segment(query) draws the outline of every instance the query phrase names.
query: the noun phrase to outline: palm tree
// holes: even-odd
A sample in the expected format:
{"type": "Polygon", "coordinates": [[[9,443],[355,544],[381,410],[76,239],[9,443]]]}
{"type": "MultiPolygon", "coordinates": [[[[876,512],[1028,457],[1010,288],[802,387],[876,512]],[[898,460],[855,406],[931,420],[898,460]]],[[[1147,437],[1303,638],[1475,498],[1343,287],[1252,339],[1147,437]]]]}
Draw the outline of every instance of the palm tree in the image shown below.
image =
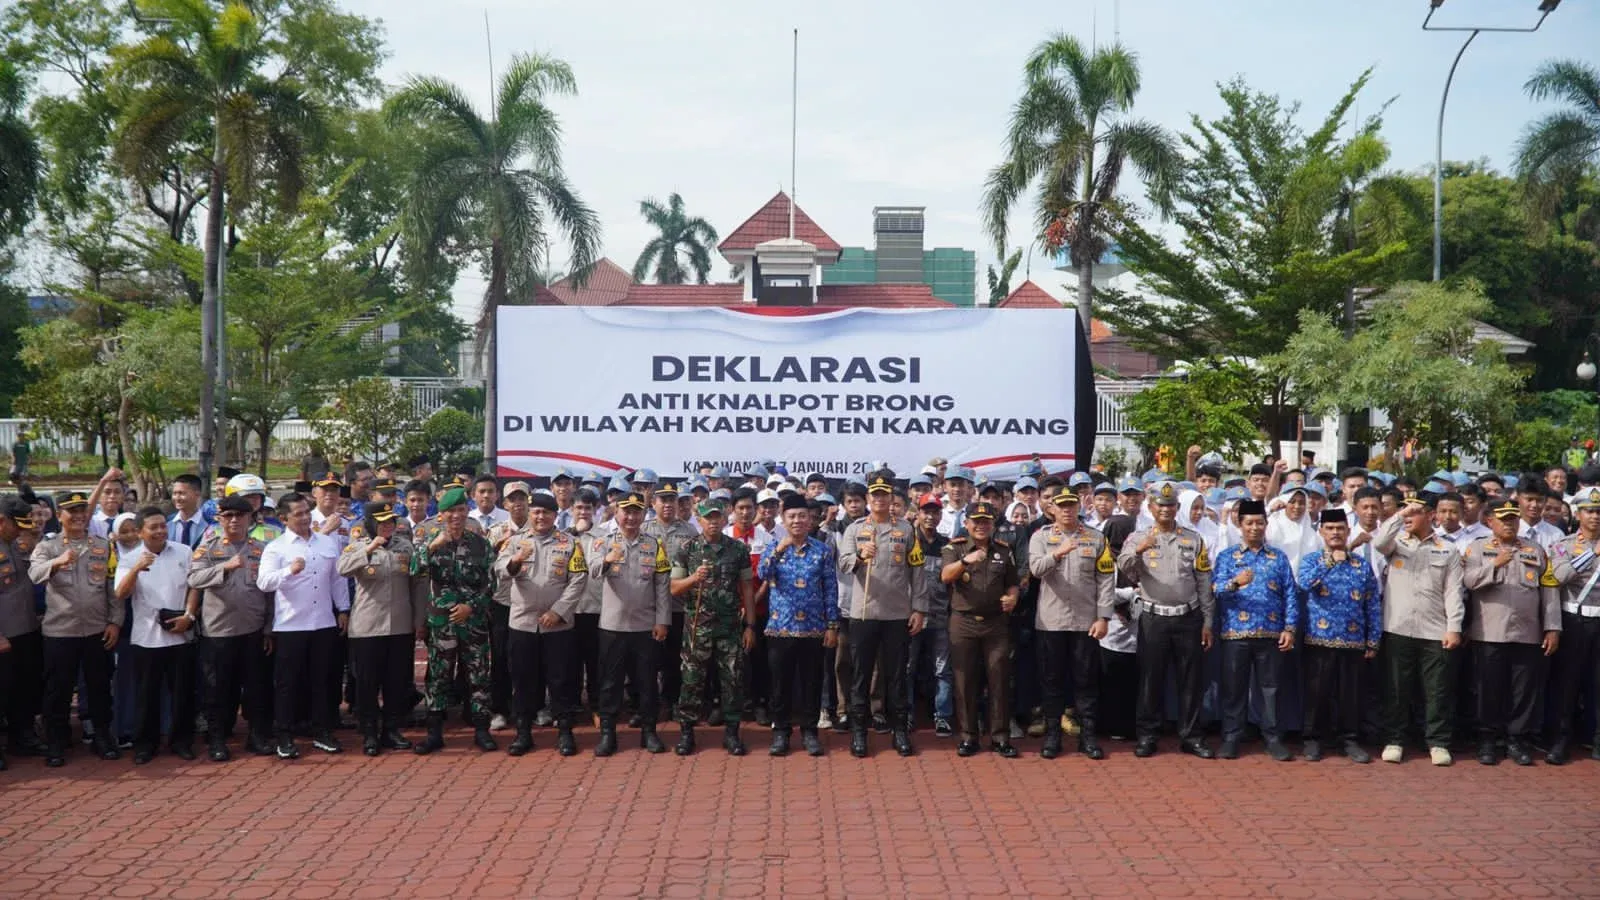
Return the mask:
{"type": "Polygon", "coordinates": [[[700,284],[707,284],[711,267],[710,249],[719,241],[716,230],[701,217],[685,216],[682,197],[675,192],[670,194],[666,208],[654,199],[641,200],[640,211],[645,220],[657,230],[657,236],[647,244],[636,261],[632,274],[634,281],[643,281],[654,263],[654,277],[658,284],[684,284],[690,272],[680,264],[679,253],[686,253],[690,266],[700,284]]]}
{"type": "Polygon", "coordinates": [[[303,181],[306,148],[322,134],[322,116],[293,77],[268,78],[263,72],[274,50],[261,21],[249,4],[233,0],[219,7],[206,0],[140,0],[137,7],[143,20],[161,23],[161,31],[135,44],[116,48],[113,75],[129,92],[114,140],[114,157],[124,169],[147,184],[159,180],[163,170],[202,133],[210,144],[208,161],[198,163],[208,172],[201,309],[202,326],[199,457],[200,477],[209,484],[216,438],[216,393],[223,233],[230,208],[236,213],[250,202],[262,180],[274,182],[286,209],[296,204],[303,181]]]}
{"type": "Polygon", "coordinates": [[[497,84],[491,119],[485,121],[458,86],[437,78],[413,77],[386,105],[391,122],[413,121],[427,134],[412,177],[410,205],[401,222],[407,241],[428,265],[452,249],[477,257],[489,279],[475,332],[487,356],[484,446],[485,460],[496,466],[497,373],[495,339],[496,312],[514,294],[528,293],[546,271],[549,229],[558,230],[572,248],[570,268],[580,283],[600,254],[600,220],[575,192],[562,167],[559,122],[546,101],[549,96],[576,94],[576,82],[568,63],[547,55],[518,55],[497,84]]]}
{"type": "Polygon", "coordinates": [[[1125,164],[1130,163],[1145,181],[1151,201],[1163,215],[1171,210],[1171,198],[1181,172],[1181,157],[1176,140],[1157,124],[1127,116],[1141,85],[1136,55],[1118,45],[1086,51],[1075,38],[1060,32],[1036,47],[1025,64],[1025,88],[1012,110],[1004,160],[988,175],[983,202],[984,227],[1002,258],[1007,243],[1010,209],[1031,186],[1034,191],[1036,240],[1052,253],[1066,246],[1079,276],[1077,311],[1086,333],[1092,316],[1093,266],[1109,246],[1107,235],[1118,220],[1132,212],[1117,192],[1125,164]]]}
{"type": "Polygon", "coordinates": [[[1600,161],[1600,70],[1587,63],[1575,60],[1558,60],[1544,63],[1524,85],[1525,91],[1534,102],[1557,99],[1565,102],[1566,108],[1546,115],[1531,124],[1518,142],[1516,167],[1531,197],[1547,207],[1547,212],[1589,167],[1600,161]]]}
{"type": "Polygon", "coordinates": [[[15,64],[8,60],[0,59],[0,246],[8,238],[21,231],[29,219],[42,166],[39,144],[22,117],[26,85],[15,64]]]}

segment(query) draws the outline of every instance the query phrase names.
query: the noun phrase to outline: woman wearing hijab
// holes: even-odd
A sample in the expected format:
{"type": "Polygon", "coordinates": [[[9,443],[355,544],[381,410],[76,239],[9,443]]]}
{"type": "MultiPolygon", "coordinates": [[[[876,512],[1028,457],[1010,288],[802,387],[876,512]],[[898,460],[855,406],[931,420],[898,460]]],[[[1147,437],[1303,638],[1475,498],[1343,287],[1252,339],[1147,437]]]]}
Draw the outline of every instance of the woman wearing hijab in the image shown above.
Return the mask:
{"type": "Polygon", "coordinates": [[[1180,526],[1190,528],[1199,533],[1204,541],[1207,553],[1213,560],[1221,549],[1222,536],[1220,526],[1207,513],[1206,505],[1202,494],[1196,490],[1186,490],[1180,493],[1177,521],[1180,526]]]}
{"type": "Polygon", "coordinates": [[[355,706],[366,756],[378,756],[382,749],[409,750],[413,744],[400,733],[400,724],[412,708],[414,687],[413,667],[415,642],[422,639],[427,603],[427,576],[410,574],[414,547],[406,536],[397,534],[397,516],[389,503],[368,503],[364,510],[363,534],[371,537],[351,541],[340,556],[337,573],[353,579],[355,587],[348,620],[348,655],[355,682],[355,706]],[[381,691],[382,701],[381,720],[378,699],[381,691]]]}
{"type": "Polygon", "coordinates": [[[1272,514],[1269,518],[1266,536],[1266,543],[1285,552],[1289,557],[1291,569],[1297,573],[1301,558],[1321,549],[1321,542],[1315,522],[1309,512],[1308,489],[1301,486],[1288,486],[1280,495],[1285,501],[1283,508],[1272,514]]]}

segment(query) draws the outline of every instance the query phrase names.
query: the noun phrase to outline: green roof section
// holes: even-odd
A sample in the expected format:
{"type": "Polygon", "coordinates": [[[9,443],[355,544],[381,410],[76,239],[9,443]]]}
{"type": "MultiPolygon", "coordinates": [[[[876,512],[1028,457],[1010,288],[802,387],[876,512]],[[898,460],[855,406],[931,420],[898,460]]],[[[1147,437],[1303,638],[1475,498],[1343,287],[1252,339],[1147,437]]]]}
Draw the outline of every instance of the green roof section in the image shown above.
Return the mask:
{"type": "MultiPolygon", "coordinates": [[[[923,251],[923,281],[936,297],[959,306],[972,307],[976,301],[976,257],[975,252],[959,248],[936,248],[923,251]]],[[[876,251],[860,247],[843,247],[837,263],[823,267],[822,284],[878,284],[876,251]]]]}

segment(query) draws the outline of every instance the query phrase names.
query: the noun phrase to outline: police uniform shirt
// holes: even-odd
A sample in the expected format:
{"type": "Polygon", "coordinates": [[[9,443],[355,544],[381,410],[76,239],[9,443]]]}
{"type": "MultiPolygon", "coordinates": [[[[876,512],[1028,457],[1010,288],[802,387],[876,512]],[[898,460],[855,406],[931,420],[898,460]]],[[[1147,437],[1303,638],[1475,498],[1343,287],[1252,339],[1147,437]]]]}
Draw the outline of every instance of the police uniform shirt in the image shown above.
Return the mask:
{"type": "Polygon", "coordinates": [[[583,553],[590,569],[583,592],[579,599],[576,613],[586,615],[600,615],[602,607],[602,595],[604,584],[601,561],[604,557],[609,536],[592,530],[580,535],[573,535],[574,539],[583,553]]]}
{"type": "MultiPolygon", "coordinates": [[[[352,519],[340,516],[337,512],[332,515],[340,519],[339,527],[330,533],[324,532],[335,541],[341,552],[350,543],[352,519]]],[[[316,509],[312,509],[312,531],[322,532],[323,525],[330,516],[325,515],[316,509]]]]}
{"type": "Polygon", "coordinates": [[[530,530],[514,534],[500,550],[495,563],[496,576],[509,590],[509,627],[517,631],[531,633],[550,633],[571,630],[588,582],[588,562],[580,542],[567,533],[554,529],[542,536],[530,530]],[[562,621],[552,628],[543,627],[538,620],[544,613],[553,611],[562,621]],[[511,560],[526,549],[531,552],[515,574],[509,572],[511,560]]]}
{"type": "MultiPolygon", "coordinates": [[[[516,524],[508,515],[506,519],[491,526],[485,534],[493,550],[497,555],[513,535],[528,532],[531,528],[531,516],[520,525],[516,524]]],[[[492,600],[503,606],[510,606],[510,587],[509,580],[496,576],[492,600]]]]}
{"type": "Polygon", "coordinates": [[[337,565],[337,574],[353,580],[355,589],[351,602],[347,633],[350,638],[378,637],[413,633],[424,625],[429,605],[429,585],[426,576],[411,574],[410,568],[415,549],[409,540],[395,534],[383,546],[371,547],[369,539],[351,542],[340,555],[337,565]]]}
{"type": "MultiPolygon", "coordinates": [[[[663,544],[669,561],[678,559],[684,548],[699,535],[693,527],[681,520],[675,520],[670,524],[663,523],[658,519],[646,523],[641,526],[641,532],[657,538],[663,544]]],[[[672,613],[681,614],[685,609],[685,597],[673,596],[671,600],[672,613]]],[[[760,531],[759,524],[756,530],[760,531]]]]}
{"type": "Polygon", "coordinates": [[[1586,540],[1581,532],[1567,537],[1551,548],[1552,575],[1560,586],[1562,608],[1564,612],[1582,616],[1600,618],[1600,566],[1597,566],[1597,545],[1586,540]]]}
{"type": "Polygon", "coordinates": [[[1145,603],[1160,606],[1187,606],[1200,608],[1204,622],[1208,625],[1214,621],[1214,600],[1210,576],[1211,566],[1201,535],[1188,528],[1177,527],[1171,533],[1158,530],[1136,531],[1127,538],[1117,561],[1118,571],[1138,588],[1145,603]],[[1153,536],[1152,546],[1143,553],[1136,552],[1147,536],[1153,536]]]}
{"type": "Polygon", "coordinates": [[[1462,631],[1465,613],[1461,553],[1434,534],[1423,540],[1402,532],[1404,517],[1397,515],[1374,531],[1372,546],[1388,560],[1384,589],[1383,616],[1385,632],[1426,640],[1442,640],[1445,633],[1462,631]]]}
{"type": "Polygon", "coordinates": [[[107,625],[123,625],[125,605],[115,598],[113,577],[116,561],[110,544],[105,538],[90,536],[71,542],[61,534],[42,540],[31,554],[28,575],[32,582],[46,585],[46,609],[42,625],[44,637],[60,638],[85,637],[102,634],[107,625]],[[77,550],[78,556],[74,563],[52,572],[52,560],[64,553],[69,546],[77,550]]]}
{"type": "Polygon", "coordinates": [[[11,638],[39,630],[40,624],[35,611],[35,599],[34,584],[29,577],[27,560],[20,552],[16,542],[0,543],[0,635],[11,638]]]}
{"type": "Polygon", "coordinates": [[[620,531],[605,540],[596,550],[601,551],[592,565],[601,572],[602,588],[600,628],[607,631],[630,632],[650,631],[656,625],[666,626],[671,624],[671,606],[669,584],[670,565],[663,544],[656,538],[641,531],[631,542],[620,531]],[[614,549],[621,549],[624,555],[620,561],[611,563],[605,561],[614,549]]]}
{"type": "Polygon", "coordinates": [[[910,524],[900,518],[880,524],[867,517],[849,525],[840,541],[839,554],[839,572],[851,582],[849,618],[868,620],[906,620],[913,612],[927,614],[929,607],[929,590],[923,568],[923,551],[910,524]],[[876,546],[875,555],[870,561],[860,557],[861,550],[868,545],[876,546]]]}
{"type": "MultiPolygon", "coordinates": [[[[134,646],[149,648],[180,646],[192,640],[195,634],[193,628],[180,633],[161,628],[159,614],[161,610],[184,610],[186,602],[191,551],[180,543],[168,541],[150,566],[135,577],[130,603],[131,619],[128,624],[129,639],[134,646]]],[[[131,553],[120,556],[115,577],[118,584],[132,572],[148,549],[142,544],[131,553]]]]}
{"type": "Polygon", "coordinates": [[[309,538],[303,538],[293,532],[286,532],[268,544],[263,554],[257,584],[264,591],[274,594],[273,627],[275,631],[310,631],[336,627],[336,613],[347,613],[350,605],[347,580],[337,574],[338,546],[331,537],[312,531],[309,538]],[[295,559],[305,560],[301,573],[292,574],[291,565],[295,559]]]}
{"type": "Polygon", "coordinates": [[[1036,630],[1086,632],[1097,618],[1111,619],[1115,614],[1116,569],[1108,541],[1100,531],[1084,528],[1069,532],[1051,527],[1037,529],[1030,540],[1027,557],[1030,574],[1039,580],[1039,593],[1035,615],[1036,630]],[[1064,558],[1056,559],[1054,555],[1070,541],[1074,547],[1064,558]]]}
{"type": "Polygon", "coordinates": [[[1519,539],[1512,560],[1504,566],[1496,567],[1495,560],[1501,549],[1491,537],[1472,542],[1463,554],[1463,582],[1468,591],[1469,614],[1466,635],[1470,640],[1497,643],[1540,644],[1545,631],[1561,631],[1560,586],[1545,550],[1530,540],[1519,539]]]}
{"type": "Polygon", "coordinates": [[[201,617],[205,636],[212,638],[238,637],[270,630],[272,599],[256,585],[264,546],[262,542],[247,538],[237,544],[229,544],[220,535],[203,542],[191,556],[188,578],[189,587],[202,590],[201,617]],[[245,560],[237,569],[229,570],[224,566],[241,553],[245,560]]]}
{"type": "MultiPolygon", "coordinates": [[[[949,605],[952,612],[967,614],[975,618],[982,619],[1003,614],[1002,599],[1007,592],[1019,588],[1020,578],[1012,548],[1002,541],[992,539],[986,549],[985,559],[979,563],[965,565],[959,577],[949,585],[949,605]]],[[[977,543],[969,535],[953,539],[943,547],[940,553],[940,567],[961,561],[968,554],[977,548],[977,543]]]]}

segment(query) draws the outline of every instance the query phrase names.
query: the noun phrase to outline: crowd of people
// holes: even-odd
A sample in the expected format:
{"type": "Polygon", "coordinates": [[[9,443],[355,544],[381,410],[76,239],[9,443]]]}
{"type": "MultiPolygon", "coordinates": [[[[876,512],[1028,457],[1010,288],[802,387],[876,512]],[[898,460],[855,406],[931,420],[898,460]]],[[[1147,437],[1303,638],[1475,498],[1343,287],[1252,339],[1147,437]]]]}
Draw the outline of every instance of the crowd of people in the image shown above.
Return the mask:
{"type": "Polygon", "coordinates": [[[273,498],[259,476],[224,469],[209,492],[194,475],[178,476],[164,505],[129,503],[121,471],[108,470],[93,491],[0,497],[0,701],[10,754],[66,764],[75,712],[82,741],[97,757],[147,763],[162,751],[226,763],[234,750],[294,759],[305,737],[318,752],[341,753],[340,728],[354,726],[364,754],[442,749],[446,716],[458,709],[477,749],[529,753],[536,729],[554,727],[558,754],[577,753],[576,724],[597,722],[596,757],[619,752],[619,727],[634,728],[645,752],[666,752],[657,723],[676,722],[676,754],[697,752],[697,726],[722,727],[722,748],[743,756],[745,721],[770,730],[770,754],[826,754],[823,732],[848,732],[851,755],[868,756],[873,732],[909,757],[918,729],[957,740],[957,753],[1019,756],[1024,737],[1040,738],[1039,755],[1105,757],[1105,739],[1131,739],[1136,757],[1155,755],[1170,724],[1183,753],[1235,759],[1257,737],[1274,760],[1331,756],[1399,762],[1417,738],[1435,765],[1450,765],[1452,744],[1469,741],[1481,763],[1567,763],[1594,732],[1600,685],[1600,466],[1511,475],[1441,471],[1421,482],[1377,472],[1264,462],[1238,470],[1192,447],[1177,474],[1046,473],[1036,460],[1004,483],[938,457],[911,476],[874,462],[859,480],[790,472],[772,460],[667,479],[646,468],[610,476],[569,472],[509,484],[468,469],[437,478],[425,456],[401,466],[311,466],[292,489],[273,498]],[[414,672],[419,641],[427,653],[420,692],[414,672]]]}

